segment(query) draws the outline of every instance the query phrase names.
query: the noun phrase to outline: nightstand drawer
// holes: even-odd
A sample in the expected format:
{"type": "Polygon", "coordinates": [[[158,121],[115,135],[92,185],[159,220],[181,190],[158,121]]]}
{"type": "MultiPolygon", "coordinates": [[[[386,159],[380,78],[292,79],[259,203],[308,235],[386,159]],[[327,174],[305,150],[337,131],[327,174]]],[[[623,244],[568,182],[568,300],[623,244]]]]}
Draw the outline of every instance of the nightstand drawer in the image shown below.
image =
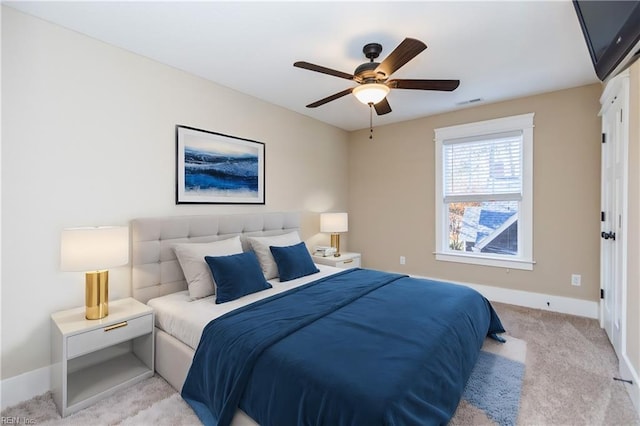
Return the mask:
{"type": "Polygon", "coordinates": [[[68,337],[67,342],[67,359],[71,359],[124,341],[130,340],[134,338],[153,331],[153,315],[145,315],[140,317],[117,323],[106,325],[104,327],[83,333],[68,337]]]}
{"type": "Polygon", "coordinates": [[[360,257],[355,258],[347,259],[336,262],[335,266],[339,268],[344,268],[346,269],[351,268],[355,268],[360,267],[360,257]]]}
{"type": "Polygon", "coordinates": [[[323,257],[313,255],[314,262],[320,264],[327,265],[335,267],[344,269],[355,268],[361,267],[361,253],[345,252],[337,257],[333,256],[323,257]]]}

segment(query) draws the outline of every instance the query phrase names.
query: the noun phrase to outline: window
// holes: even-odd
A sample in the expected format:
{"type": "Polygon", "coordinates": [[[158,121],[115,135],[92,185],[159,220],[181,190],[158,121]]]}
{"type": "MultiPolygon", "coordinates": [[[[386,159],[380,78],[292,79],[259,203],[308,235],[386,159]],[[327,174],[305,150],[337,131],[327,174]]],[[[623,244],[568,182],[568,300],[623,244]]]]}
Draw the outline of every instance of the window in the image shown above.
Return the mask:
{"type": "Polygon", "coordinates": [[[440,260],[529,270],[533,269],[532,248],[532,178],[533,113],[523,115],[435,129],[436,154],[436,259],[440,260]]]}

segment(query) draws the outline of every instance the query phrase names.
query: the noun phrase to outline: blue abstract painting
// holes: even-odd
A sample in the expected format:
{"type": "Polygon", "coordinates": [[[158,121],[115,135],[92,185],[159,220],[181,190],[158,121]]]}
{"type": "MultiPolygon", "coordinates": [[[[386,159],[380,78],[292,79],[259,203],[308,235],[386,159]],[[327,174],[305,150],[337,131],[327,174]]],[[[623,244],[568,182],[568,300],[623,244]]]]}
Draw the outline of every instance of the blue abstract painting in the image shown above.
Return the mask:
{"type": "Polygon", "coordinates": [[[178,131],[178,180],[177,203],[264,203],[264,144],[260,142],[179,126],[178,131]]]}

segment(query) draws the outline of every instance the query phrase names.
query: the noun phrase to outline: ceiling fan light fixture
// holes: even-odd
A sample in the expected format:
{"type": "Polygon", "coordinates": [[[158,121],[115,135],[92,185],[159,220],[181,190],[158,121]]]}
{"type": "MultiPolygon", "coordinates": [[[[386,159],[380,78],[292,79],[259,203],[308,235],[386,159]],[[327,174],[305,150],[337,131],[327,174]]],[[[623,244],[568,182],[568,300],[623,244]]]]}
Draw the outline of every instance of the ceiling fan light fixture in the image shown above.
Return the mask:
{"type": "Polygon", "coordinates": [[[390,88],[383,84],[377,83],[367,83],[361,85],[354,88],[352,92],[357,99],[362,103],[366,105],[372,104],[376,104],[383,100],[389,92],[390,88]]]}

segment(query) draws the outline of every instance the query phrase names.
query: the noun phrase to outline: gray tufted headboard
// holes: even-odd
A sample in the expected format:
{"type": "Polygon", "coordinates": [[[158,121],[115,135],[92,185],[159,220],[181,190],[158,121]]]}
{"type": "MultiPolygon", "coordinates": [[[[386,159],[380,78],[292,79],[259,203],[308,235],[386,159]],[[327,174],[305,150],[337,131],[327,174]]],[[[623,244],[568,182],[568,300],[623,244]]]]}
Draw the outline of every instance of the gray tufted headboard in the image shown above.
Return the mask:
{"type": "Polygon", "coordinates": [[[195,242],[208,242],[240,235],[244,250],[248,249],[246,240],[243,236],[277,235],[300,230],[300,213],[262,213],[260,214],[231,214],[163,217],[134,219],[131,223],[132,237],[132,293],[134,298],[144,303],[152,298],[188,289],[181,267],[176,258],[173,248],[174,243],[195,242]]]}

